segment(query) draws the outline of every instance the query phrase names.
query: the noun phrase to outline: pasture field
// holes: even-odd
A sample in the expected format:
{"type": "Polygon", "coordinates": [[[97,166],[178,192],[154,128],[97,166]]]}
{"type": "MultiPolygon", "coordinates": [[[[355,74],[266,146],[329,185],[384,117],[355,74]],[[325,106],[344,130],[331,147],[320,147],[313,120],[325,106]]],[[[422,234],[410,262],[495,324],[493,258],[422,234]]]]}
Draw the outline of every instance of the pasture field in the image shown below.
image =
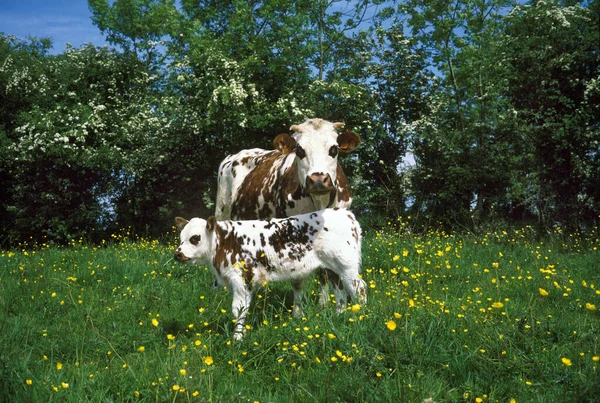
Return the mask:
{"type": "Polygon", "coordinates": [[[319,307],[314,282],[308,289],[303,318],[291,318],[292,293],[290,284],[269,284],[258,290],[247,320],[249,331],[242,342],[232,342],[231,296],[221,289],[212,289],[212,277],[206,268],[176,264],[171,257],[178,239],[174,232],[160,240],[131,240],[127,233],[97,247],[78,240],[65,247],[38,245],[0,252],[0,401],[15,402],[426,402],[591,402],[600,400],[600,236],[597,230],[584,234],[564,234],[559,230],[539,238],[531,228],[474,235],[453,235],[437,232],[413,236],[407,229],[404,223],[394,222],[377,231],[365,231],[363,246],[363,277],[369,286],[368,304],[351,303],[343,314],[335,314],[335,306],[319,307]]]}

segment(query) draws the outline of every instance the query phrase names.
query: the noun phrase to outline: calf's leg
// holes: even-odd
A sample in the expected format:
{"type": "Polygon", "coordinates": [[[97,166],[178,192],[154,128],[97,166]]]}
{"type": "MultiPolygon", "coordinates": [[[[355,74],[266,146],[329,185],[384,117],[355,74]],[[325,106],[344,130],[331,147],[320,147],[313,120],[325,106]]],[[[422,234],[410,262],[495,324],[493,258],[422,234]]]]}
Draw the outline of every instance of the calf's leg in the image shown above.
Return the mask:
{"type": "MultiPolygon", "coordinates": [[[[367,301],[367,289],[366,284],[359,274],[360,264],[360,257],[357,259],[348,259],[344,262],[340,261],[332,265],[331,269],[337,276],[337,288],[344,290],[353,300],[357,300],[365,305],[367,301]]],[[[336,295],[337,309],[339,313],[347,301],[347,299],[343,300],[336,295]]],[[[332,282],[335,290],[335,283],[332,282]]]]}
{"type": "Polygon", "coordinates": [[[337,273],[328,269],[319,269],[319,279],[322,287],[322,291],[319,303],[324,307],[329,299],[329,283],[332,287],[334,292],[336,306],[336,310],[339,314],[343,312],[348,302],[348,296],[344,288],[344,285],[337,273]]]}
{"type": "Polygon", "coordinates": [[[304,316],[304,314],[301,306],[303,298],[304,279],[297,279],[293,281],[294,300],[294,304],[292,314],[296,318],[304,316]]]}
{"type": "Polygon", "coordinates": [[[324,307],[329,299],[329,276],[335,274],[326,269],[320,268],[318,270],[318,274],[319,282],[321,286],[321,293],[319,299],[319,304],[324,307]]]}
{"type": "Polygon", "coordinates": [[[351,280],[350,293],[353,299],[358,299],[359,303],[366,304],[367,302],[367,289],[365,281],[357,275],[351,280]]]}
{"type": "Polygon", "coordinates": [[[252,300],[252,293],[245,285],[239,286],[232,285],[233,291],[232,313],[235,319],[234,332],[233,336],[235,340],[241,340],[245,333],[245,319],[252,300]]]}

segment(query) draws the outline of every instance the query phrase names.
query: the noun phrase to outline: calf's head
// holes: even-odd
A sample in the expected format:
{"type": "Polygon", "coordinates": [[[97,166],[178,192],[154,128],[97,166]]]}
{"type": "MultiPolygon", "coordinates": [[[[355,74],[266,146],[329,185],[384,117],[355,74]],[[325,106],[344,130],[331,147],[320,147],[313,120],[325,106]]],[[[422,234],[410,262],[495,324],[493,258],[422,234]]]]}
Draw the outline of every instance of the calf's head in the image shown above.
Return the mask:
{"type": "Polygon", "coordinates": [[[286,134],[281,134],[274,139],[274,146],[285,154],[295,153],[298,178],[302,186],[309,195],[316,196],[328,195],[336,189],[337,161],[339,153],[351,153],[360,143],[360,137],[352,131],[337,132],[345,125],[341,122],[333,123],[318,119],[311,119],[300,125],[291,126],[292,135],[286,134]]]}
{"type": "Polygon", "coordinates": [[[216,226],[216,220],[214,216],[206,220],[199,218],[194,218],[189,221],[178,216],[175,220],[176,226],[180,231],[180,245],[174,253],[175,260],[182,262],[202,263],[206,261],[210,258],[211,250],[211,241],[214,234],[214,230],[216,226]]]}

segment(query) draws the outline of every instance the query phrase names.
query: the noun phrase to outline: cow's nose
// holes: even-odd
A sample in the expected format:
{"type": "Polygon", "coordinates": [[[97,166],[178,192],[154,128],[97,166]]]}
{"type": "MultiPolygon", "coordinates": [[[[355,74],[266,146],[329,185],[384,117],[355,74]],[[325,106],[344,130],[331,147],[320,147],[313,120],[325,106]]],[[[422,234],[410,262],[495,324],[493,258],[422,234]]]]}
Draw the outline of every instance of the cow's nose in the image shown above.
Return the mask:
{"type": "Polygon", "coordinates": [[[307,177],[306,186],[308,193],[318,194],[321,193],[327,193],[334,189],[333,184],[331,178],[329,174],[319,173],[313,173],[307,177]]]}

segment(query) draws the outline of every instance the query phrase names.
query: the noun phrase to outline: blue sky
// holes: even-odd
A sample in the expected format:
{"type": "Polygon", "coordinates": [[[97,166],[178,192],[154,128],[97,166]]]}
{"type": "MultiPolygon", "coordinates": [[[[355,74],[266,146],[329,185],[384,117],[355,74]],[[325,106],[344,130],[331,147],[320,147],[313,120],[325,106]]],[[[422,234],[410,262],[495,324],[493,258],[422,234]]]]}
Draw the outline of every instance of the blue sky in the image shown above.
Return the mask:
{"type": "Polygon", "coordinates": [[[0,0],[0,32],[16,36],[21,39],[26,39],[28,35],[36,37],[50,37],[53,41],[52,55],[65,52],[67,42],[78,48],[86,42],[99,46],[107,44],[100,31],[91,21],[91,12],[88,7],[87,0],[0,0]]]}

